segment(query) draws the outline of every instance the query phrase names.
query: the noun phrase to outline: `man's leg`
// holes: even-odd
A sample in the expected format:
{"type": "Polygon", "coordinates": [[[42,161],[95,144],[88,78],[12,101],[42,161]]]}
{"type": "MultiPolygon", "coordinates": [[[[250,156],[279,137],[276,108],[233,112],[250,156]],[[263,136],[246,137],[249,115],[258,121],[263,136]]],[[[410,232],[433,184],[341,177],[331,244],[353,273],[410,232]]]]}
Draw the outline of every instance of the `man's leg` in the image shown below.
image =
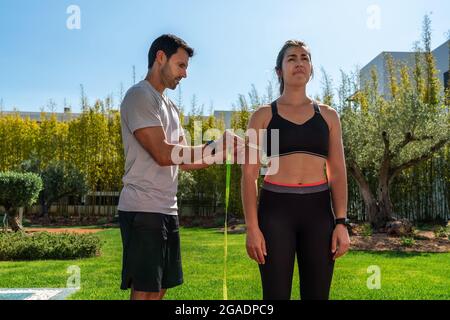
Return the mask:
{"type": "Polygon", "coordinates": [[[121,289],[131,288],[130,300],[160,300],[163,296],[161,285],[163,274],[165,252],[167,249],[167,237],[166,230],[160,213],[144,213],[138,212],[136,215],[131,228],[131,234],[132,234],[127,257],[128,273],[124,275],[125,283],[121,289]]]}
{"type": "Polygon", "coordinates": [[[160,300],[163,300],[163,298],[167,291],[167,289],[162,289],[160,292],[160,300]]]}
{"type": "Polygon", "coordinates": [[[163,289],[159,292],[147,292],[137,291],[132,288],[131,291],[130,301],[131,300],[162,300],[167,290],[165,289],[163,289]]]}

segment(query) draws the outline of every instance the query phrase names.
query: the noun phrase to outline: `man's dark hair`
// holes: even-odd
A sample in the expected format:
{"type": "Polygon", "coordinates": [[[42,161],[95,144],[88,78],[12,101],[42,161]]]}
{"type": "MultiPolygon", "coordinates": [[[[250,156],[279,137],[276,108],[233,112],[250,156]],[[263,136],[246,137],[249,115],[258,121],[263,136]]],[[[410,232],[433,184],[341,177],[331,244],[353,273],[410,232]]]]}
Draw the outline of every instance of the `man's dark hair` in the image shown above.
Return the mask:
{"type": "Polygon", "coordinates": [[[178,37],[174,35],[170,34],[164,34],[156,39],[152,44],[149,50],[148,57],[148,68],[150,69],[153,65],[156,58],[156,55],[159,50],[163,51],[167,57],[169,60],[171,56],[177,52],[178,48],[182,48],[188,53],[189,57],[193,56],[194,52],[193,48],[189,47],[185,41],[178,37]]]}

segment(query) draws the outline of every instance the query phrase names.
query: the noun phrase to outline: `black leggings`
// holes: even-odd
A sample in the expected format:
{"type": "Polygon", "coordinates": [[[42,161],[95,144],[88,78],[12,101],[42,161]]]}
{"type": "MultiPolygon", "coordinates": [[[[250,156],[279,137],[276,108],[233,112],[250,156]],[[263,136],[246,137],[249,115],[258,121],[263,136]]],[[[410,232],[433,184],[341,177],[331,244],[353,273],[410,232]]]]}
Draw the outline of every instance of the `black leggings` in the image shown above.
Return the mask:
{"type": "Polygon", "coordinates": [[[289,300],[291,296],[292,281],[295,257],[297,255],[300,283],[301,300],[325,300],[329,299],[329,294],[334,266],[331,250],[331,244],[332,234],[335,226],[330,191],[326,182],[305,186],[282,185],[264,181],[258,206],[258,214],[259,226],[265,238],[267,251],[264,265],[259,265],[262,283],[263,295],[263,300],[289,300]]]}

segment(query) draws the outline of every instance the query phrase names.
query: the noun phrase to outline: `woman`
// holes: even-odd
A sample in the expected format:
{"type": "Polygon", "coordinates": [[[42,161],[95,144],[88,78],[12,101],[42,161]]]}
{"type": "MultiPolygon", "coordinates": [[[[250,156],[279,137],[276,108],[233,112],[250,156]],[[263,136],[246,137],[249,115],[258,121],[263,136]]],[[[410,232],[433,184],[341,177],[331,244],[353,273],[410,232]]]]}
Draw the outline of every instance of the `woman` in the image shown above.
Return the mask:
{"type": "Polygon", "coordinates": [[[259,156],[256,164],[245,163],[242,167],[242,197],[247,229],[247,252],[250,258],[258,262],[262,281],[263,299],[290,299],[295,256],[297,254],[298,265],[300,277],[300,291],[302,299],[328,299],[335,259],[345,254],[349,247],[350,240],[346,226],[347,194],[347,181],[340,123],[337,112],[328,106],[316,103],[306,93],[306,86],[313,73],[310,50],[302,41],[290,40],[285,43],[278,56],[275,69],[280,83],[280,97],[269,106],[261,106],[251,117],[248,128],[258,132],[263,129],[267,129],[267,143],[263,143],[258,135],[257,142],[258,146],[262,145],[269,159],[269,167],[265,177],[257,205],[257,181],[261,164],[259,156]],[[278,129],[279,151],[272,150],[271,130],[278,129]],[[278,167],[271,165],[276,159],[278,167]]]}

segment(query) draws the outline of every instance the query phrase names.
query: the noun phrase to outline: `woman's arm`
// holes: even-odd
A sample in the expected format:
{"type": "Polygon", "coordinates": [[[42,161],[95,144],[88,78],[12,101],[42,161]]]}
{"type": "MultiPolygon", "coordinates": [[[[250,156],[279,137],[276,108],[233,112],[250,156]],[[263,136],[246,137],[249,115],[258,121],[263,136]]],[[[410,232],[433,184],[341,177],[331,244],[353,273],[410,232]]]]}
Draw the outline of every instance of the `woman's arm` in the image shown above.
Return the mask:
{"type": "Polygon", "coordinates": [[[329,153],[326,164],[327,175],[331,191],[332,197],[333,207],[336,218],[347,218],[347,199],[348,195],[347,186],[347,177],[346,168],[342,138],[342,133],[340,121],[338,113],[332,108],[328,107],[328,113],[330,121],[329,146],[329,153]]]}
{"type": "MultiPolygon", "coordinates": [[[[347,177],[342,137],[342,133],[339,115],[334,109],[327,107],[327,113],[330,124],[329,154],[327,159],[326,168],[331,191],[333,208],[336,218],[347,218],[347,199],[348,195],[347,186],[347,177]]],[[[346,225],[338,224],[333,232],[331,250],[334,255],[333,258],[334,260],[344,255],[348,250],[350,246],[350,239],[346,225]]]]}
{"type": "MultiPolygon", "coordinates": [[[[259,228],[257,210],[258,182],[259,173],[261,165],[259,151],[256,151],[254,148],[246,147],[245,154],[245,162],[242,166],[241,193],[245,218],[247,229],[247,237],[246,246],[249,257],[261,264],[265,264],[265,256],[267,255],[264,237],[259,228]],[[256,152],[258,153],[257,157],[249,157],[250,152],[256,152]],[[254,159],[256,163],[250,163],[249,159],[254,159]]],[[[262,128],[263,130],[264,116],[264,106],[253,113],[250,119],[248,127],[249,130],[255,130],[257,141],[250,141],[251,144],[255,144],[259,147],[261,144],[259,140],[259,133],[262,128]]]]}

